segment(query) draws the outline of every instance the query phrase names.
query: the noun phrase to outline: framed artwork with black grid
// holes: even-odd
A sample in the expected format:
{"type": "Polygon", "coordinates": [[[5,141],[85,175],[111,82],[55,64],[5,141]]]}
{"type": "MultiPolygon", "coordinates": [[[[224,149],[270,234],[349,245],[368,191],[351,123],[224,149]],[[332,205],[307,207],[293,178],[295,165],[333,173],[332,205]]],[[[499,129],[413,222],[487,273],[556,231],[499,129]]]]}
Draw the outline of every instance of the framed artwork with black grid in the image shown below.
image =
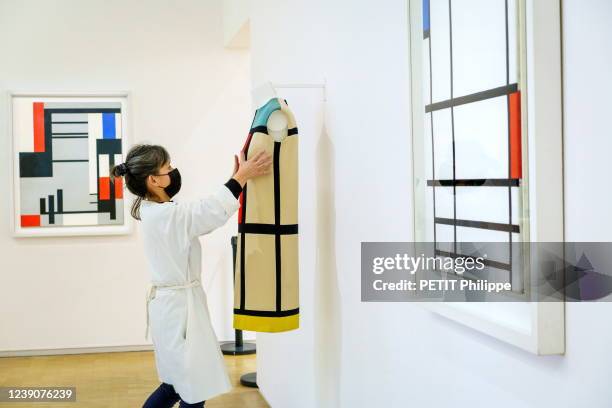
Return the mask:
{"type": "MultiPolygon", "coordinates": [[[[444,258],[488,254],[484,271],[465,274],[460,279],[483,279],[511,284],[510,297],[520,300],[527,296],[537,272],[527,244],[533,240],[563,241],[561,71],[560,48],[560,3],[552,0],[410,0],[411,107],[413,149],[414,241],[434,243],[435,256],[444,258]]],[[[558,339],[559,327],[544,346],[538,333],[508,335],[502,330],[486,329],[497,325],[504,326],[504,313],[525,320],[525,328],[534,323],[526,320],[541,318],[538,305],[534,314],[528,305],[496,304],[494,316],[477,316],[485,305],[462,305],[463,311],[438,305],[445,313],[493,335],[539,353],[555,353],[562,348],[558,339]],[[472,317],[466,318],[466,308],[471,308],[472,317]]]]}

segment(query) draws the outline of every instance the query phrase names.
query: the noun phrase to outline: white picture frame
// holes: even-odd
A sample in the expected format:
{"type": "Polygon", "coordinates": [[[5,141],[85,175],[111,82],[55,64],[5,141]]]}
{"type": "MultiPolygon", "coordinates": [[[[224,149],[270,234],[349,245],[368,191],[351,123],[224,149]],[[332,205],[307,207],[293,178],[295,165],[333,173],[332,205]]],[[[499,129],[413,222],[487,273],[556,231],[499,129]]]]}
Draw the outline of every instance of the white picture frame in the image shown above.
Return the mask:
{"type": "Polygon", "coordinates": [[[13,108],[16,98],[30,98],[42,102],[113,102],[120,103],[121,109],[121,153],[124,157],[128,150],[131,137],[130,106],[130,91],[102,92],[80,92],[76,91],[52,92],[8,91],[6,96],[8,100],[8,107],[7,122],[10,141],[11,160],[9,162],[9,176],[12,208],[11,215],[11,233],[15,238],[30,237],[94,236],[121,235],[131,234],[135,228],[130,212],[130,207],[128,203],[133,198],[123,184],[123,223],[115,225],[82,225],[50,227],[46,226],[36,227],[22,227],[20,221],[20,200],[21,196],[19,176],[19,154],[15,141],[16,137],[13,118],[13,108]]]}
{"type": "MultiPolygon", "coordinates": [[[[525,197],[523,199],[528,216],[528,239],[532,242],[564,242],[563,210],[562,68],[561,51],[561,5],[559,0],[519,0],[520,29],[524,34],[521,38],[520,51],[522,55],[521,74],[524,78],[522,95],[523,139],[527,152],[523,152],[524,172],[528,173],[525,197]]],[[[461,303],[420,303],[427,309],[505,342],[537,355],[565,354],[565,303],[561,301],[537,302],[461,303]]],[[[423,226],[426,180],[419,169],[423,162],[419,154],[424,146],[420,143],[424,130],[424,103],[421,89],[422,71],[422,40],[423,36],[422,9],[423,0],[409,0],[409,22],[411,81],[411,105],[413,157],[414,241],[423,241],[423,226]]],[[[529,260],[527,282],[538,278],[537,258],[532,254],[529,260]]]]}

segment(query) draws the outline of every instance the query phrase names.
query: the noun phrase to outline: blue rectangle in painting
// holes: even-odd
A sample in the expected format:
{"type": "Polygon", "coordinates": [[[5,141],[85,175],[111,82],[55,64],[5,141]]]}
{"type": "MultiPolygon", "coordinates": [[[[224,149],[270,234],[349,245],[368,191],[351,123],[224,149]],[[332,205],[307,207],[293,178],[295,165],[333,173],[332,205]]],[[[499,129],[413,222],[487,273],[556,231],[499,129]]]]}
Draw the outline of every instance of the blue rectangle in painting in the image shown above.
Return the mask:
{"type": "Polygon", "coordinates": [[[430,29],[430,0],[423,0],[423,30],[425,34],[425,38],[429,37],[428,36],[428,33],[430,29]]]}
{"type": "Polygon", "coordinates": [[[114,113],[102,113],[103,136],[104,139],[116,139],[115,114],[114,113]]]}

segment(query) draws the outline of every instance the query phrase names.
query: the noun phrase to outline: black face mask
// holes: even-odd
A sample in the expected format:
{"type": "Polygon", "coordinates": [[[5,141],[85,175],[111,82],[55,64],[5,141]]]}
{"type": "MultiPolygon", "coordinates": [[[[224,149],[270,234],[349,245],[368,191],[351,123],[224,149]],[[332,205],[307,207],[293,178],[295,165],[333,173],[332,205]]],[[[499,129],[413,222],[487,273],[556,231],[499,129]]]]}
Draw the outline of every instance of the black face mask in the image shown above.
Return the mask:
{"type": "Polygon", "coordinates": [[[171,198],[178,193],[181,187],[181,176],[179,171],[176,167],[169,172],[163,175],[168,175],[170,178],[170,184],[163,189],[170,198],[171,198]]]}

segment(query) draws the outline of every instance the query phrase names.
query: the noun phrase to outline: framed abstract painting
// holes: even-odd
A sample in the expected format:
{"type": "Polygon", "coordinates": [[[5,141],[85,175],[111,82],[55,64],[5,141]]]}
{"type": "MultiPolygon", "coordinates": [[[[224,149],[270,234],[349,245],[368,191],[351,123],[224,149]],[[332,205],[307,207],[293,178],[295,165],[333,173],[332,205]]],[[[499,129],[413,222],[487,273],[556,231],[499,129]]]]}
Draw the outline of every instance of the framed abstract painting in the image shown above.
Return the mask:
{"type": "Polygon", "coordinates": [[[486,275],[464,277],[475,280],[489,279],[509,284],[511,289],[504,294],[505,302],[440,302],[427,306],[439,314],[535,354],[563,354],[565,350],[565,302],[528,301],[546,274],[545,261],[534,249],[534,243],[564,242],[561,41],[561,9],[559,0],[411,0],[409,4],[410,36],[412,136],[413,147],[414,241],[434,243],[432,256],[443,258],[461,257],[494,246],[500,250],[487,259],[486,275]]]}
{"type": "Polygon", "coordinates": [[[14,235],[27,237],[40,236],[111,235],[130,233],[133,228],[122,179],[109,176],[112,166],[121,162],[128,147],[129,134],[128,117],[128,93],[79,94],[53,93],[9,93],[9,123],[12,140],[13,221],[14,235]]]}

